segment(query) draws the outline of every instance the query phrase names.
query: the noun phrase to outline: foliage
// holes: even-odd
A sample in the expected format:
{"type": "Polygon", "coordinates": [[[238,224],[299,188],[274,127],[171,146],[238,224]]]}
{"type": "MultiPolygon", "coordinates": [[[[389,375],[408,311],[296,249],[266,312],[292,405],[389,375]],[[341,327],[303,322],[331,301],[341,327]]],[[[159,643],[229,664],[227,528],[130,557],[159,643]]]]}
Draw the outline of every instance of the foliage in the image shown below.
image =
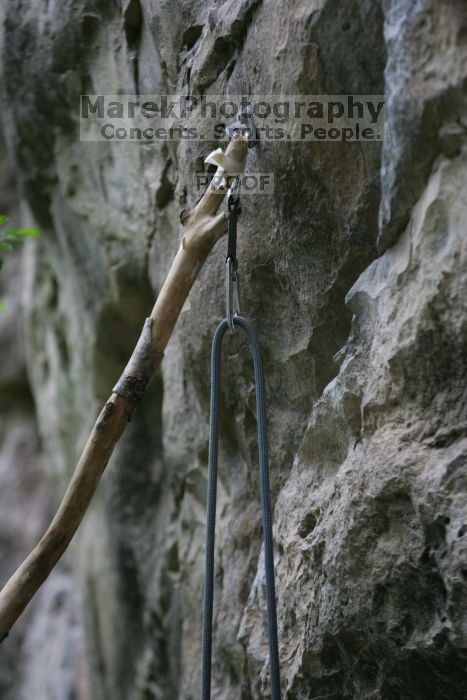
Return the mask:
{"type": "MultiPolygon", "coordinates": [[[[0,270],[3,264],[3,260],[2,253],[7,252],[11,252],[15,246],[21,245],[26,237],[37,237],[39,234],[38,230],[34,228],[21,228],[17,229],[8,229],[0,230],[0,270]]],[[[8,221],[8,217],[0,214],[0,226],[5,225],[8,221]]],[[[0,298],[0,311],[6,306],[0,298]]]]}

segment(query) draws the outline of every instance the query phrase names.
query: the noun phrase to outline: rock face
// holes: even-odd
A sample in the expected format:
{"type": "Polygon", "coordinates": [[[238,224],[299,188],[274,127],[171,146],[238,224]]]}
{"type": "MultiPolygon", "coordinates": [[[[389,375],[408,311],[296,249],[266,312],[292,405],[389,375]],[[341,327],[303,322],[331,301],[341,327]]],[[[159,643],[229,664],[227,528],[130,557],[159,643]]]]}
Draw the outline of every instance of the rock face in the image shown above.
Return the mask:
{"type": "MultiPolygon", "coordinates": [[[[7,254],[1,271],[0,294],[4,304],[0,313],[0,342],[2,362],[0,369],[0,527],[1,531],[0,552],[0,566],[3,578],[20,564],[23,557],[36,543],[53,514],[50,489],[44,469],[44,456],[39,438],[33,400],[26,370],[23,323],[21,316],[21,302],[25,276],[26,259],[18,251],[7,254]]],[[[83,662],[83,627],[80,621],[78,588],[66,556],[20,621],[11,637],[4,643],[0,660],[0,697],[4,700],[18,700],[22,698],[57,698],[70,697],[70,692],[80,684],[84,691],[86,676],[80,668],[83,662]]],[[[0,211],[9,217],[13,226],[18,222],[18,204],[12,170],[7,166],[4,142],[0,139],[0,211]]]]}
{"type": "MultiPolygon", "coordinates": [[[[2,8],[2,115],[26,210],[43,234],[29,261],[24,309],[30,374],[40,430],[57,496],[63,491],[98,410],[123,368],[179,244],[179,210],[195,204],[191,177],[214,144],[191,142],[146,145],[80,142],[77,106],[80,93],[174,94],[181,91],[214,94],[387,94],[387,122],[385,143],[263,143],[249,151],[247,171],[275,173],[274,197],[243,197],[239,239],[243,309],[262,339],[268,395],[272,486],[274,495],[279,627],[284,699],[322,698],[439,698],[457,700],[467,692],[467,244],[466,153],[467,15],[463,1],[350,0],[205,2],[138,0],[104,4],[96,0],[29,3],[7,0],[2,8]]],[[[209,358],[212,333],[223,312],[224,241],[215,248],[193,290],[157,377],[121,442],[70,553],[84,600],[73,608],[85,625],[91,689],[74,688],[75,696],[97,700],[193,700],[198,697],[209,390],[209,358]]],[[[268,698],[267,643],[251,362],[244,341],[236,336],[226,341],[222,396],[222,437],[219,493],[213,697],[219,700],[268,698]]],[[[35,664],[29,682],[39,687],[44,668],[35,664]]],[[[60,696],[52,680],[37,700],[60,696]]],[[[52,639],[55,625],[43,625],[45,639],[52,639]]]]}

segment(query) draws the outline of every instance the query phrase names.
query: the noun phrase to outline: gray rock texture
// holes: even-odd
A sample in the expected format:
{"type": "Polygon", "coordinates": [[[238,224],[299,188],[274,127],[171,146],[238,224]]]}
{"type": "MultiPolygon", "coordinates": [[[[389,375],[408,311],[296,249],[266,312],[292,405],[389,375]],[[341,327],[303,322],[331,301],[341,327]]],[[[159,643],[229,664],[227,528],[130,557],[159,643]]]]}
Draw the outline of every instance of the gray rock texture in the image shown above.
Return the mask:
{"type": "MultiPolygon", "coordinates": [[[[262,143],[248,152],[247,171],[275,173],[275,196],[243,197],[239,239],[243,311],[255,324],[263,345],[268,396],[272,486],[274,499],[280,651],[285,699],[453,699],[467,695],[467,197],[467,14],[463,0],[323,0],[276,2],[272,0],[99,2],[95,0],[28,3],[6,0],[1,11],[2,121],[19,181],[25,215],[42,229],[41,241],[27,255],[24,309],[29,375],[50,477],[57,498],[63,491],[98,410],[124,366],[180,242],[179,212],[195,203],[191,177],[215,143],[188,142],[153,145],[80,142],[77,105],[80,93],[333,94],[387,94],[387,122],[385,143],[262,143]]],[[[215,248],[194,287],[156,378],[122,440],[70,553],[74,574],[62,590],[79,586],[82,596],[69,595],[69,645],[79,637],[80,620],[85,628],[87,666],[79,675],[70,661],[68,690],[57,688],[63,677],[30,660],[26,687],[41,688],[34,700],[75,697],[96,700],[194,700],[198,698],[211,336],[223,312],[224,241],[215,248]]],[[[213,700],[254,700],[269,697],[252,370],[245,342],[236,336],[225,342],[218,521],[213,700]]],[[[28,639],[53,640],[57,628],[44,602],[42,625],[29,627],[28,639]]]]}
{"type": "MultiPolygon", "coordinates": [[[[28,260],[18,250],[5,256],[0,278],[0,297],[4,304],[0,312],[0,344],[1,354],[0,377],[0,565],[3,579],[20,564],[22,559],[36,543],[53,514],[51,491],[46,475],[45,460],[39,435],[33,399],[26,369],[24,334],[21,304],[28,260]]],[[[19,622],[11,636],[2,646],[0,658],[0,697],[4,700],[24,700],[31,698],[57,700],[67,697],[80,686],[85,691],[86,674],[84,662],[83,629],[79,607],[79,591],[67,556],[50,578],[19,622]]],[[[0,212],[10,217],[10,224],[14,226],[20,220],[12,170],[7,165],[4,144],[0,139],[0,212]]]]}

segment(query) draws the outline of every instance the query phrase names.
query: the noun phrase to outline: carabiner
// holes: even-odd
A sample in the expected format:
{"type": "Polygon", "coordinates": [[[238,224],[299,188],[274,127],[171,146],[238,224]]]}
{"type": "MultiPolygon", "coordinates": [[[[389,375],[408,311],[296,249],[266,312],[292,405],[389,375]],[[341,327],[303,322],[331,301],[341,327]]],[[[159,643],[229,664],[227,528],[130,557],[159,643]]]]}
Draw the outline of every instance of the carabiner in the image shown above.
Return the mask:
{"type": "Polygon", "coordinates": [[[233,318],[236,316],[240,315],[239,294],[239,274],[233,259],[229,256],[226,261],[226,276],[225,280],[226,300],[226,316],[229,328],[233,333],[235,329],[233,318]]]}
{"type": "Polygon", "coordinates": [[[228,200],[227,198],[228,206],[228,210],[230,214],[237,211],[239,207],[240,201],[240,178],[237,174],[234,179],[228,191],[228,200]]]}

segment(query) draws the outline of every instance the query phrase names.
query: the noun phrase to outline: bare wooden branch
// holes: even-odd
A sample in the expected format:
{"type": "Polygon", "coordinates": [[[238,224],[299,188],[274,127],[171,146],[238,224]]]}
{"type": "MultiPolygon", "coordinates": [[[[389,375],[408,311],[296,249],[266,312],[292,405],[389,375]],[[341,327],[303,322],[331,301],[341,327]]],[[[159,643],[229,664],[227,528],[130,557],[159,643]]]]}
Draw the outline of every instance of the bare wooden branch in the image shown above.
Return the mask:
{"type": "MultiPolygon", "coordinates": [[[[184,213],[182,219],[184,229],[182,241],[167,277],[143,331],[144,336],[139,342],[121,379],[99,415],[61,503],[51,524],[37,545],[8,581],[0,593],[0,642],[7,636],[11,628],[64,553],[75,533],[86,511],[116,444],[153,374],[159,365],[180,313],[192,286],[212,247],[227,231],[227,212],[217,213],[227,189],[216,189],[210,185],[193,211],[184,213]]],[[[229,143],[226,153],[238,162],[244,162],[248,143],[239,135],[229,143]]]]}

